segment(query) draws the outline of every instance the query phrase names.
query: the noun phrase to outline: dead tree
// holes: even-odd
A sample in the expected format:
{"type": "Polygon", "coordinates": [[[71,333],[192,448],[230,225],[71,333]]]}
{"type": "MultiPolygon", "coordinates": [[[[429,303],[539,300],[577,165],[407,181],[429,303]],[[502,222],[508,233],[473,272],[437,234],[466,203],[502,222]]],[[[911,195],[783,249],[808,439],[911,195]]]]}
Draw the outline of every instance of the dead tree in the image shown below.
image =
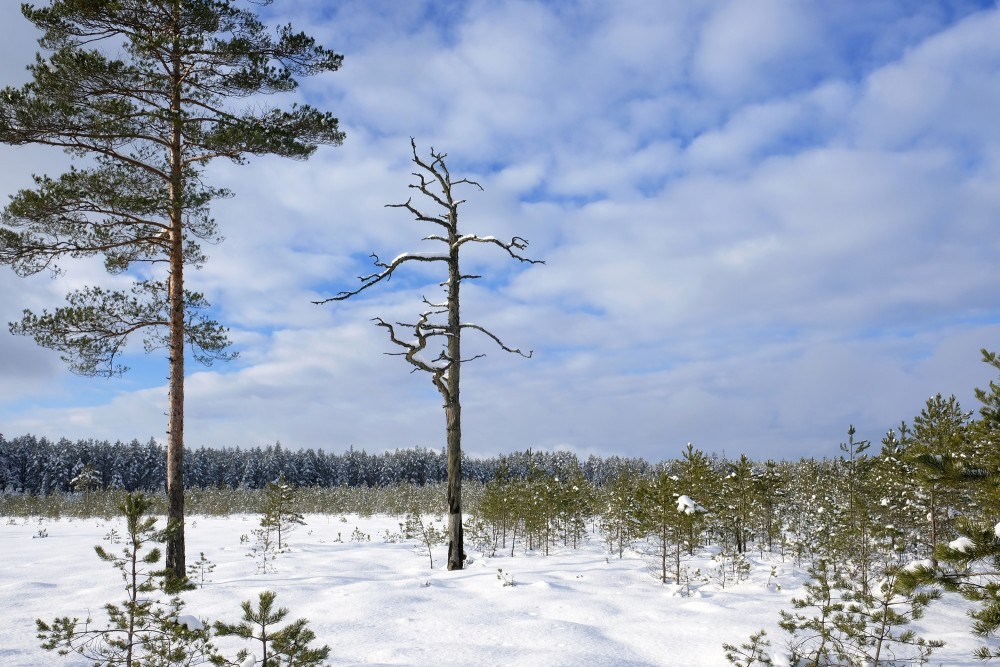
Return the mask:
{"type": "Polygon", "coordinates": [[[414,205],[411,198],[402,204],[390,204],[386,206],[406,209],[419,221],[437,225],[441,232],[427,236],[423,240],[444,244],[442,251],[435,253],[404,253],[387,263],[372,255],[377,272],[360,278],[361,286],[316,303],[345,300],[392,276],[399,267],[410,262],[439,262],[447,265],[448,277],[442,285],[447,293],[442,303],[423,298],[426,307],[415,323],[387,322],[381,318],[373,319],[377,325],[387,330],[390,341],[403,351],[386,353],[402,356],[417,370],[428,373],[444,401],[446,429],[448,484],[448,570],[462,569],[464,560],[461,489],[461,425],[460,374],[462,363],[484,356],[480,354],[463,360],[461,350],[461,335],[464,330],[476,330],[488,336],[504,351],[530,358],[532,353],[509,347],[496,335],[480,325],[462,322],[460,316],[460,287],[463,281],[482,277],[462,273],[459,265],[460,249],[469,243],[492,244],[502,249],[519,262],[541,264],[545,262],[527,258],[520,253],[529,245],[525,239],[515,236],[507,243],[494,237],[459,233],[458,208],[465,200],[454,198],[454,187],[465,184],[482,190],[480,183],[467,179],[452,180],[445,163],[446,154],[430,150],[430,162],[418,156],[415,141],[411,139],[413,162],[420,169],[412,174],[418,181],[407,186],[418,191],[442,212],[430,215],[414,205]],[[413,339],[400,335],[401,330],[412,333],[413,339]]]}

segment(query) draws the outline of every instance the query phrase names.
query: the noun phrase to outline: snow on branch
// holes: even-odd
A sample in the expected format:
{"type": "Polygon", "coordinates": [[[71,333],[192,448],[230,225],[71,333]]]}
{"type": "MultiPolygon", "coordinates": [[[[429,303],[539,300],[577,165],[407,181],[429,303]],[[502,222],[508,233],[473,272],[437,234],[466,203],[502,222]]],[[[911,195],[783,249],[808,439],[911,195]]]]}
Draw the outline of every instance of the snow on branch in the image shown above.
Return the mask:
{"type": "Polygon", "coordinates": [[[388,263],[382,262],[377,254],[373,253],[369,256],[374,259],[374,265],[383,270],[364,276],[358,276],[358,280],[363,284],[355,290],[341,291],[336,295],[323,300],[313,301],[314,304],[323,304],[333,301],[342,301],[354,296],[385,279],[389,279],[397,268],[404,263],[411,261],[431,262],[438,261],[449,261],[448,256],[434,254],[406,253],[401,254],[388,263]]]}
{"type": "Polygon", "coordinates": [[[493,244],[503,249],[513,258],[525,263],[536,264],[546,264],[543,260],[530,259],[520,254],[530,244],[527,240],[515,235],[508,244],[492,236],[481,237],[473,234],[468,234],[460,237],[453,243],[453,248],[457,248],[469,242],[473,242],[489,244],[493,244]]]}

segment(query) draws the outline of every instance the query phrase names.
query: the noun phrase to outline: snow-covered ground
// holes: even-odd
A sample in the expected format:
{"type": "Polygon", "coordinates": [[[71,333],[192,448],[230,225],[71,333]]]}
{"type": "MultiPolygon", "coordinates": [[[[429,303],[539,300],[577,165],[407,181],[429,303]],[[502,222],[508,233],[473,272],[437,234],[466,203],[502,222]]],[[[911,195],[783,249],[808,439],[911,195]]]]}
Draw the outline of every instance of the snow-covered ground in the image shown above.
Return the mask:
{"type": "MultiPolygon", "coordinates": [[[[264,589],[277,591],[277,603],[291,609],[286,621],[305,616],[317,635],[316,645],[330,645],[330,665],[579,666],[726,666],[721,642],[739,644],[761,627],[767,630],[776,659],[782,653],[786,636],[777,626],[779,609],[790,609],[790,597],[800,595],[804,575],[788,562],[751,555],[750,579],[739,584],[697,583],[689,596],[681,596],[676,586],[660,584],[640,555],[610,556],[597,538],[577,550],[559,549],[546,556],[522,553],[489,558],[472,551],[473,563],[464,571],[446,572],[444,547],[436,547],[434,570],[416,541],[385,542],[385,532],[398,533],[401,517],[311,516],[290,535],[292,550],[274,560],[275,572],[261,575],[249,554],[258,517],[188,517],[188,563],[197,560],[201,551],[216,567],[204,587],[186,594],[187,612],[208,620],[239,621],[241,600],[254,600],[264,589]],[[371,541],[351,541],[356,529],[371,541]],[[506,586],[497,569],[516,585],[506,586]]],[[[63,657],[40,649],[35,634],[35,619],[92,614],[103,625],[103,604],[124,599],[120,574],[93,553],[112,528],[124,534],[122,521],[16,519],[0,522],[0,667],[88,664],[79,655],[63,657]]],[[[977,642],[968,634],[967,604],[946,594],[915,627],[926,637],[948,642],[932,656],[929,664],[955,667],[981,664],[969,655],[977,642]]],[[[712,572],[713,562],[705,554],[686,563],[691,571],[712,572]]],[[[237,645],[219,639],[218,644],[234,656],[237,645]]]]}

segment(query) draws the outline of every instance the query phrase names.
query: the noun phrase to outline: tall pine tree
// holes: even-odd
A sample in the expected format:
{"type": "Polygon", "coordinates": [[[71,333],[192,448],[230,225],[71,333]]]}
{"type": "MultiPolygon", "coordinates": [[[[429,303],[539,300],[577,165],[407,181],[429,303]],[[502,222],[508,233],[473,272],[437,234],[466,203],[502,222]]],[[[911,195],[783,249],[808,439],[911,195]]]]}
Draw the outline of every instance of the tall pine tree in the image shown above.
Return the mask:
{"type": "Polygon", "coordinates": [[[169,360],[169,393],[167,463],[168,518],[179,527],[167,547],[167,567],[181,578],[185,572],[183,514],[184,363],[186,345],[200,362],[229,358],[226,330],[203,314],[208,304],[201,294],[185,289],[185,268],[200,266],[205,259],[198,243],[220,241],[208,204],[230,193],[203,182],[204,166],[218,157],[241,163],[250,155],[276,155],[304,160],[321,144],[341,144],[337,118],[303,104],[284,109],[265,105],[263,95],[293,91],[300,77],[338,70],[342,57],[316,44],[313,39],[284,25],[273,35],[257,16],[231,0],[55,0],[47,7],[22,6],[22,12],[43,34],[38,43],[50,56],[38,56],[29,70],[34,79],[23,87],[0,90],[0,141],[11,145],[42,144],[64,148],[71,156],[90,159],[56,178],[36,177],[34,190],[19,192],[4,212],[0,232],[0,258],[22,276],[57,267],[61,259],[100,255],[109,273],[128,273],[136,281],[127,292],[90,287],[69,294],[67,305],[37,315],[29,311],[11,329],[61,352],[73,372],[107,377],[121,373],[120,357],[127,338],[140,331],[147,351],[166,347],[169,360]],[[237,105],[234,100],[253,97],[253,104],[237,105]],[[136,272],[134,264],[152,266],[136,272]]]}

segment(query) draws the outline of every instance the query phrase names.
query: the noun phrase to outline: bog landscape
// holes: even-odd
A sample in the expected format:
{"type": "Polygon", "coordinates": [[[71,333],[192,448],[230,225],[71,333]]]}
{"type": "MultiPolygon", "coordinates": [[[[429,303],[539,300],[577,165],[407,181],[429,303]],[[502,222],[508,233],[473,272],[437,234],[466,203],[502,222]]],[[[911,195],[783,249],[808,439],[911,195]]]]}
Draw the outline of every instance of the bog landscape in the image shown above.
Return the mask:
{"type": "Polygon", "coordinates": [[[0,667],[333,666],[511,666],[964,667],[1000,657],[1000,293],[995,283],[1000,207],[1000,9],[995,0],[805,3],[786,0],[719,0],[711,3],[634,0],[51,0],[0,6],[0,366],[0,667]]]}

